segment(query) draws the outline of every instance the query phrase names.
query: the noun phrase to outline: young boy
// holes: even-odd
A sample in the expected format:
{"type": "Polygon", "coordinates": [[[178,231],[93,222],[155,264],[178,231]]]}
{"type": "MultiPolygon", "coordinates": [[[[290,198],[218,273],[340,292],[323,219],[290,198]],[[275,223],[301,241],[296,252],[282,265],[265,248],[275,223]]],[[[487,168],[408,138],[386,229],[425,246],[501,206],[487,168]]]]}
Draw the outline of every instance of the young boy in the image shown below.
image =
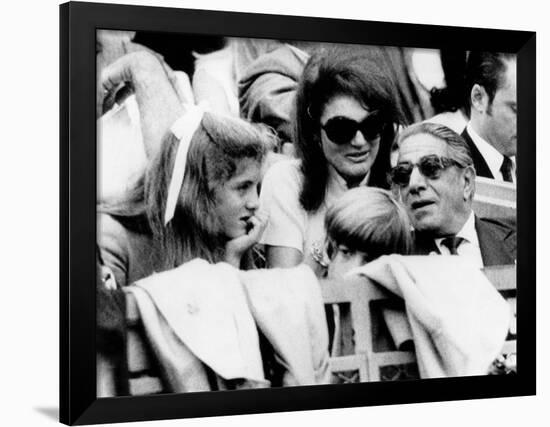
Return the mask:
{"type": "Polygon", "coordinates": [[[337,280],[342,278],[344,274],[352,268],[365,264],[383,255],[392,254],[409,254],[412,247],[412,241],[411,228],[408,217],[404,209],[397,201],[390,192],[375,187],[358,187],[348,191],[328,209],[325,219],[325,226],[327,233],[326,251],[328,268],[327,278],[337,280]]]}

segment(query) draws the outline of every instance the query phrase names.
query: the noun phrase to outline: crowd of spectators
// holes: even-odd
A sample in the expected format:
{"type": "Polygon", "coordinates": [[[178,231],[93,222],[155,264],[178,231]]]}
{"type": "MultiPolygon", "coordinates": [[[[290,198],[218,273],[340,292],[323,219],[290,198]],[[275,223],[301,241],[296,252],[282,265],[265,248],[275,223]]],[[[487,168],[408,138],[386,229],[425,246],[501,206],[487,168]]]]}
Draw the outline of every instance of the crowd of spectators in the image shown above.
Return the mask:
{"type": "MultiPolygon", "coordinates": [[[[204,270],[197,258],[211,266],[228,265],[243,284],[261,338],[268,340],[280,359],[290,351],[281,342],[298,332],[287,330],[277,341],[273,326],[260,313],[249,281],[264,279],[278,290],[282,302],[292,298],[288,287],[308,268],[307,279],[336,286],[357,269],[386,256],[454,256],[471,269],[516,263],[516,218],[478,217],[473,206],[478,176],[516,188],[516,57],[492,52],[447,51],[269,40],[157,35],[102,30],[97,32],[98,212],[98,327],[100,352],[116,364],[124,353],[124,289],[137,283],[164,302],[167,290],[158,291],[161,282],[204,270]]],[[[333,307],[325,316],[308,317],[310,330],[318,331],[317,340],[307,339],[297,358],[311,354],[309,383],[328,382],[326,356],[338,354],[335,336],[339,330],[333,307]]],[[[278,381],[272,368],[258,366],[252,353],[246,359],[254,369],[239,371],[254,386],[302,384],[291,357],[283,364],[291,374],[278,381]]],[[[186,289],[171,298],[189,298],[199,292],[201,301],[214,301],[232,307],[238,303],[220,300],[217,286],[201,291],[186,289]]],[[[218,377],[227,380],[224,369],[199,357],[218,377]]],[[[197,358],[195,338],[187,336],[183,342],[197,358]]],[[[243,333],[235,339],[258,342],[256,335],[243,333]]],[[[207,375],[196,380],[216,389],[207,375]]],[[[308,288],[310,305],[317,299],[316,291],[308,288]]],[[[215,284],[220,270],[212,270],[211,282],[215,284]]],[[[309,310],[308,306],[292,305],[293,310],[309,310]]],[[[226,294],[238,301],[237,291],[226,294]]],[[[196,309],[188,302],[189,313],[196,309]]]]}

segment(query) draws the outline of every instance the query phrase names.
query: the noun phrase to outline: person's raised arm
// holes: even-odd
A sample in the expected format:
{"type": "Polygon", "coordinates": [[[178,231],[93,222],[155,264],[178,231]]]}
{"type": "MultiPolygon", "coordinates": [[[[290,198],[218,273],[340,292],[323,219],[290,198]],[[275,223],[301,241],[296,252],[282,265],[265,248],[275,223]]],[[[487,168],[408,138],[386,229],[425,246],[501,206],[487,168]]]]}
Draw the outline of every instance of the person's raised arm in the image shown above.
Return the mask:
{"type": "Polygon", "coordinates": [[[165,134],[184,111],[176,89],[174,89],[172,72],[159,58],[149,51],[136,51],[123,56],[106,67],[101,71],[100,80],[97,86],[97,101],[96,106],[97,118],[112,106],[117,92],[125,86],[135,94],[140,114],[141,128],[147,157],[152,158],[160,146],[162,139],[165,134]]]}
{"type": "Polygon", "coordinates": [[[264,177],[260,196],[261,206],[270,214],[270,221],[260,242],[265,245],[266,260],[268,268],[275,268],[280,267],[284,268],[293,267],[301,263],[304,257],[302,252],[299,248],[303,247],[303,242],[306,229],[306,220],[304,210],[299,206],[300,177],[296,165],[292,162],[283,161],[275,164],[270,168],[264,177]]]}

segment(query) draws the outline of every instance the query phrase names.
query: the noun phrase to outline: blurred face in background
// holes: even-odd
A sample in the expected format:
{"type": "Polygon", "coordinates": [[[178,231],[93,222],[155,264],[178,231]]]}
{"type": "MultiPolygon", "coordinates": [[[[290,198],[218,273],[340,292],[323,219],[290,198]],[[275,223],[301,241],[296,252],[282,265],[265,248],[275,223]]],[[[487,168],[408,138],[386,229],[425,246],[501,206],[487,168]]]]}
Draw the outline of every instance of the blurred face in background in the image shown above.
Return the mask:
{"type": "Polygon", "coordinates": [[[517,147],[517,125],[516,60],[505,60],[506,68],[500,77],[500,83],[495,93],[494,100],[490,101],[488,96],[483,87],[478,87],[479,93],[473,102],[473,108],[476,108],[480,114],[480,135],[502,154],[511,157],[516,155],[517,147]]]}

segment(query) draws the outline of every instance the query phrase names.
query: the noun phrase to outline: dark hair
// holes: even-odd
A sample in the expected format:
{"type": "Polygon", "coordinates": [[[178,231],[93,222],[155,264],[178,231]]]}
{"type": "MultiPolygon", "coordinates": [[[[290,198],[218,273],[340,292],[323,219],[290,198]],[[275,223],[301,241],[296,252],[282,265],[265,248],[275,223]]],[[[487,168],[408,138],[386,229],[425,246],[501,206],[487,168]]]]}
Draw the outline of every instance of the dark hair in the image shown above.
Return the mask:
{"type": "Polygon", "coordinates": [[[442,140],[447,146],[449,157],[457,162],[464,167],[473,166],[473,162],[470,149],[467,143],[462,136],[446,126],[439,124],[427,122],[423,122],[414,124],[406,128],[399,134],[398,141],[399,147],[405,139],[413,135],[420,134],[427,134],[442,140]]]}
{"type": "MultiPolygon", "coordinates": [[[[430,135],[439,139],[445,143],[447,147],[448,157],[454,160],[464,169],[471,169],[475,175],[475,169],[469,146],[462,136],[446,126],[439,124],[427,122],[424,122],[412,125],[405,129],[398,137],[399,147],[405,139],[413,135],[420,134],[425,134],[430,135]]],[[[475,181],[474,188],[470,195],[470,201],[473,199],[475,192],[475,181]]]]}
{"type": "Polygon", "coordinates": [[[411,254],[412,240],[411,228],[408,216],[405,210],[389,191],[370,187],[358,187],[348,191],[333,204],[327,211],[325,218],[325,224],[330,253],[330,245],[346,245],[350,250],[365,252],[368,256],[370,261],[383,255],[395,253],[405,255],[411,254]]]}
{"type": "Polygon", "coordinates": [[[215,263],[223,258],[225,244],[219,219],[214,214],[215,201],[214,189],[232,177],[238,169],[240,160],[247,159],[262,162],[268,149],[273,145],[273,136],[265,127],[251,124],[243,120],[205,112],[200,125],[193,135],[189,148],[185,173],[174,216],[168,224],[164,225],[164,216],[168,192],[176,155],[180,142],[171,132],[163,138],[160,149],[148,166],[144,176],[128,194],[127,198],[116,205],[103,210],[109,213],[135,215],[145,219],[164,258],[164,269],[173,268],[191,259],[199,257],[215,263]]]}
{"type": "Polygon", "coordinates": [[[438,88],[432,88],[430,91],[430,100],[436,114],[449,111],[452,112],[464,107],[465,79],[466,57],[466,51],[462,50],[446,49],[440,51],[441,64],[443,69],[445,81],[445,87],[440,89],[438,88]]]}
{"type": "Polygon", "coordinates": [[[467,109],[468,114],[470,114],[470,96],[472,88],[476,83],[484,88],[488,95],[490,104],[492,102],[497,91],[503,84],[503,76],[506,71],[507,67],[506,61],[513,60],[516,54],[506,53],[489,52],[479,51],[471,51],[468,56],[466,68],[465,87],[466,100],[465,104],[467,109]]]}
{"type": "Polygon", "coordinates": [[[357,99],[360,104],[371,109],[379,110],[392,125],[386,127],[380,141],[379,152],[370,172],[369,185],[388,188],[387,173],[390,167],[390,151],[395,135],[395,124],[404,123],[403,113],[399,104],[395,85],[377,50],[363,46],[359,48],[343,47],[323,49],[313,54],[306,65],[296,93],[294,116],[294,141],[297,155],[301,162],[301,171],[304,178],[300,194],[300,203],[305,210],[310,212],[315,211],[320,207],[325,197],[328,178],[328,165],[321,146],[320,119],[324,106],[336,95],[347,95],[357,99]]]}

